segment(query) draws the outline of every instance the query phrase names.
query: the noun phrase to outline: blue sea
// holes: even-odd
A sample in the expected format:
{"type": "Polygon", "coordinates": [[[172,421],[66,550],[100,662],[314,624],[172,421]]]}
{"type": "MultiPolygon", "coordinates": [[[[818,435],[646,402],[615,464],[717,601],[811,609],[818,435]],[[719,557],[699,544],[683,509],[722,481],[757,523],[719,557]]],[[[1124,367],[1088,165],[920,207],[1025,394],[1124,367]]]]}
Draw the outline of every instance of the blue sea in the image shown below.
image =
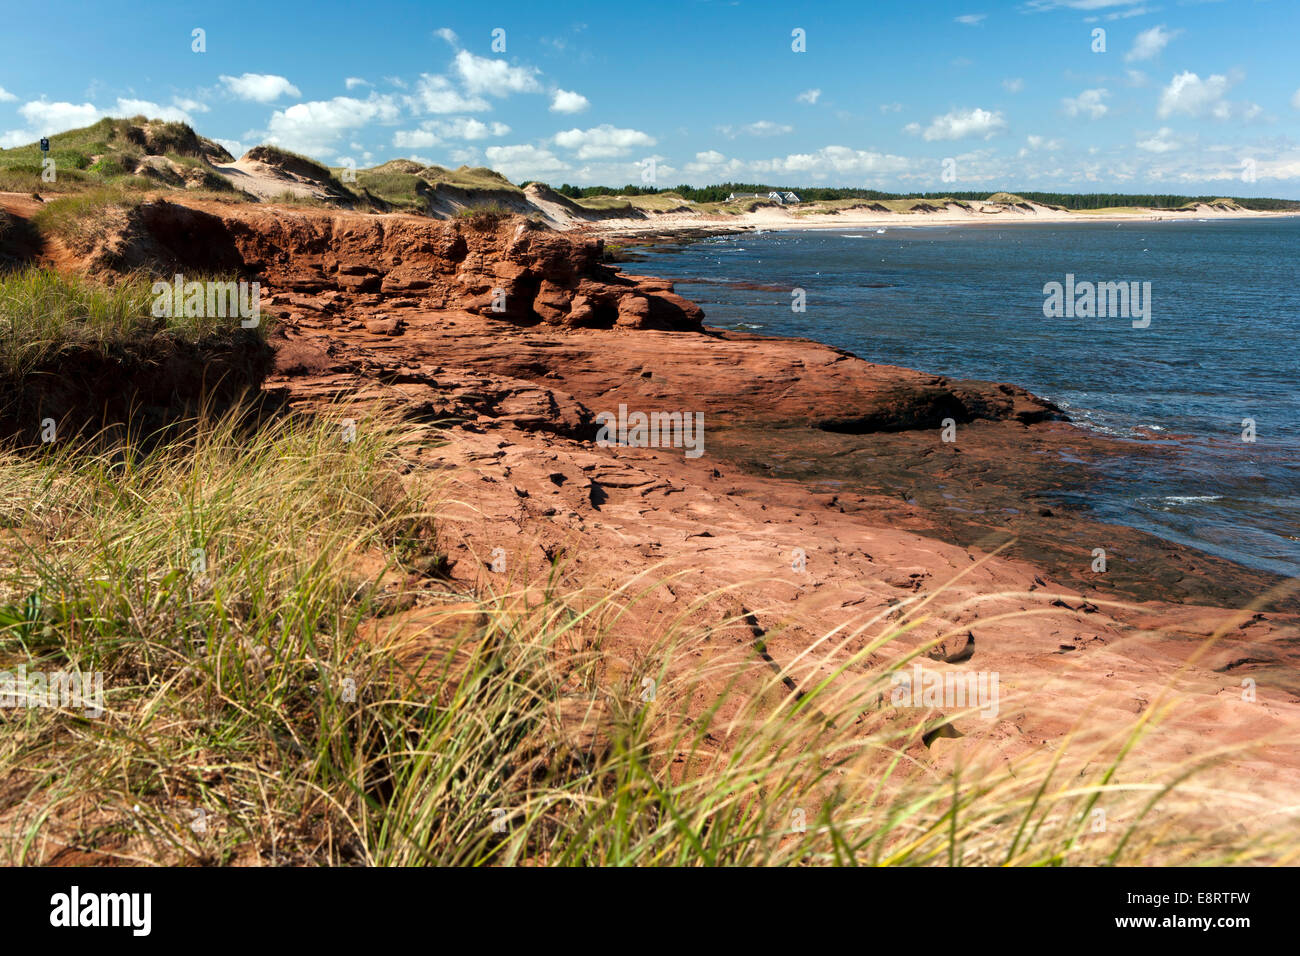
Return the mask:
{"type": "Polygon", "coordinates": [[[1016,383],[1060,405],[1078,426],[1127,440],[1133,455],[1106,462],[1070,502],[1099,520],[1130,525],[1250,566],[1294,576],[1300,571],[1300,217],[1269,219],[953,227],[901,226],[731,235],[653,249],[648,264],[631,269],[678,280],[678,292],[702,305],[711,326],[814,339],[852,351],[865,359],[954,376],[1016,383]],[[1150,325],[1135,329],[1130,317],[1044,317],[1045,283],[1065,283],[1068,273],[1080,282],[1150,282],[1150,325]],[[792,311],[791,288],[805,290],[806,311],[792,311]],[[1254,441],[1243,441],[1246,418],[1254,422],[1254,441]]]}

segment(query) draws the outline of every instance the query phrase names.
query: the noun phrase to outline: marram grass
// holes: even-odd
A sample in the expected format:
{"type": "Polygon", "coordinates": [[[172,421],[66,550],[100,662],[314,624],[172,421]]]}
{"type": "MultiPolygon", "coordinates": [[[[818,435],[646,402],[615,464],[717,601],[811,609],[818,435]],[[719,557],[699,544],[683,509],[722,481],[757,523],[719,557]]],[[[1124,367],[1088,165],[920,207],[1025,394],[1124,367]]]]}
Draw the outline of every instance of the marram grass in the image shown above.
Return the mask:
{"type": "MultiPolygon", "coordinates": [[[[562,589],[556,574],[542,593],[457,594],[426,570],[439,567],[435,494],[400,459],[412,436],[398,423],[346,408],[333,415],[286,418],[259,426],[235,413],[198,422],[164,444],[68,447],[0,456],[0,667],[103,672],[106,710],[97,720],[72,709],[21,709],[0,713],[0,863],[68,862],[349,865],[1004,865],[1279,862],[1295,828],[1237,840],[1199,830],[1163,803],[1194,779],[1201,762],[1129,776],[1125,761],[1160,718],[1158,712],[1024,760],[943,763],[927,760],[921,739],[936,728],[935,717],[880,707],[889,669],[863,675],[862,660],[888,651],[898,631],[888,631],[853,656],[843,650],[861,631],[828,634],[805,653],[827,677],[793,694],[780,673],[739,658],[701,665],[691,651],[709,636],[690,607],[646,642],[645,653],[613,677],[606,646],[620,619],[658,583],[649,572],[611,593],[562,589]],[[412,643],[403,623],[443,608],[453,624],[412,643]],[[1099,834],[1089,826],[1100,802],[1117,822],[1099,834]]],[[[916,649],[898,652],[893,667],[907,667],[916,649]]]]}

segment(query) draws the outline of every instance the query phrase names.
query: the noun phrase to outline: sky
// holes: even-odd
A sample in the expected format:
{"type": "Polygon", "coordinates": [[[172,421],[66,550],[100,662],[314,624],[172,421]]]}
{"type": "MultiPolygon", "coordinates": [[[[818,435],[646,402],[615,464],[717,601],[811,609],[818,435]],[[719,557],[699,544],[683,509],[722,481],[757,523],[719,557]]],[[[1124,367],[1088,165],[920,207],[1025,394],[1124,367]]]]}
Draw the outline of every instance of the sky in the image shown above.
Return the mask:
{"type": "Polygon", "coordinates": [[[513,179],[590,185],[752,182],[791,186],[845,186],[900,191],[1024,190],[1300,197],[1300,0],[1100,0],[776,2],[424,2],[269,2],[88,4],[0,2],[0,148],[18,145],[110,115],[184,120],[237,155],[259,143],[273,143],[335,165],[372,166],[400,156],[442,166],[487,165],[513,179]]]}

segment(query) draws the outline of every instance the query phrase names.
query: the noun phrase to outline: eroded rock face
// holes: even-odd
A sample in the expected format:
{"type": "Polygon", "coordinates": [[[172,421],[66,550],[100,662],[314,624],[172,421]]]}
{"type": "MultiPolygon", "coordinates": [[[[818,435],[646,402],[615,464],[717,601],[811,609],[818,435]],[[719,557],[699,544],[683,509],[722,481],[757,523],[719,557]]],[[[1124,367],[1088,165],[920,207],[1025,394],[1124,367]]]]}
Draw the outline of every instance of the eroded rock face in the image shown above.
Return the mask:
{"type": "Polygon", "coordinates": [[[623,275],[602,263],[602,242],[559,234],[524,218],[480,216],[454,222],[403,216],[375,216],[308,210],[261,209],[209,204],[204,209],[157,201],[141,206],[136,214],[135,259],[165,273],[175,267],[202,270],[234,268],[258,276],[272,291],[311,298],[337,293],[335,313],[372,306],[367,296],[409,297],[422,309],[458,309],[519,324],[599,328],[621,326],[679,331],[700,329],[704,313],[662,280],[623,275]]]}

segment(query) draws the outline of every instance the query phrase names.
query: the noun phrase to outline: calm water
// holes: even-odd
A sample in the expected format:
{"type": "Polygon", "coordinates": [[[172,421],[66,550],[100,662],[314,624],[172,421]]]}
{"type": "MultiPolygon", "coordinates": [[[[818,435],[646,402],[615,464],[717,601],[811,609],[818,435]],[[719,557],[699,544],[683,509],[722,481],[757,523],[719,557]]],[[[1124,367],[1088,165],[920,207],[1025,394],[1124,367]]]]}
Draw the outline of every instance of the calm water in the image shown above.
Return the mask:
{"type": "Polygon", "coordinates": [[[639,271],[684,280],[677,290],[701,304],[711,325],[811,338],[845,348],[867,359],[956,376],[1013,382],[1061,405],[1078,425],[1133,440],[1132,458],[1106,465],[1103,475],[1080,491],[1077,502],[1101,520],[1127,524],[1260,568],[1300,576],[1300,217],[1273,220],[959,227],[888,227],[728,236],[657,250],[639,271]],[[1045,318],[1043,286],[1068,274],[1092,281],[1150,281],[1152,298],[1150,327],[1136,330],[1128,318],[1045,318]],[[806,289],[806,312],[791,312],[791,287],[806,289]],[[1256,442],[1241,440],[1245,418],[1256,421],[1256,442]],[[1145,453],[1156,446],[1176,449],[1172,456],[1145,453]]]}

